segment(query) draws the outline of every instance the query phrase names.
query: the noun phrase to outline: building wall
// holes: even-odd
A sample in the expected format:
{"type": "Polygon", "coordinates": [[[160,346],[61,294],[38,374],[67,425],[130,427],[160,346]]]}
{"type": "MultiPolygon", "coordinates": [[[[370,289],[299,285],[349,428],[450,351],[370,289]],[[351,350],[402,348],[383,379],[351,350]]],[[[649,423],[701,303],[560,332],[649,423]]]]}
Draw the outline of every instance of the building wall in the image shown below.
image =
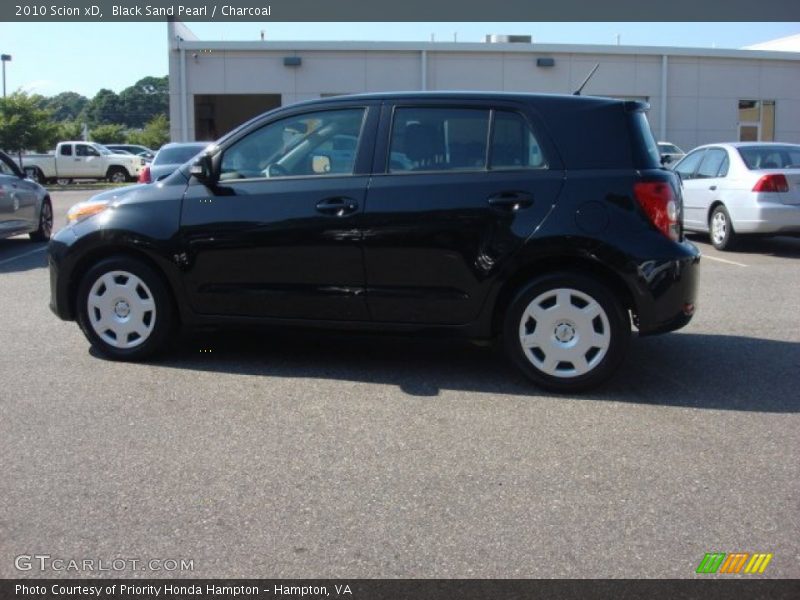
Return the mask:
{"type": "MultiPolygon", "coordinates": [[[[532,52],[528,45],[524,51],[475,50],[476,44],[426,44],[427,65],[424,87],[429,90],[490,90],[556,93],[572,93],[597,63],[601,66],[584,89],[585,94],[648,99],[651,105],[650,120],[656,138],[669,140],[687,150],[700,144],[738,139],[739,99],[775,100],[775,140],[800,143],[800,60],[786,60],[681,55],[668,55],[666,95],[666,131],[662,132],[662,55],[631,52],[532,52]],[[554,58],[555,67],[536,67],[536,57],[554,58]],[[457,50],[467,45],[469,51],[457,50]]],[[[270,50],[229,49],[186,50],[187,125],[189,139],[194,139],[193,94],[281,94],[283,105],[331,94],[423,89],[422,50],[338,50],[334,42],[328,49],[304,49],[298,43],[294,49],[270,50]],[[301,56],[302,64],[297,67],[283,66],[285,56],[301,56]]],[[[181,136],[180,53],[174,49],[170,56],[171,111],[172,137],[177,141],[181,136]]]]}

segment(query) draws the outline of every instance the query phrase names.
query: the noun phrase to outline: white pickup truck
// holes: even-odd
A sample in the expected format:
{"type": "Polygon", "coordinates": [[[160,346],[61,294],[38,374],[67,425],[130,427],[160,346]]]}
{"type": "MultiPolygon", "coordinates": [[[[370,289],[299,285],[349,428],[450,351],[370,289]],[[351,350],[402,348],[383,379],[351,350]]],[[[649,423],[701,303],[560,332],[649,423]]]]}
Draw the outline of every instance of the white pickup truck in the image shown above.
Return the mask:
{"type": "Polygon", "coordinates": [[[28,177],[40,183],[50,182],[67,183],[74,179],[104,179],[116,183],[136,180],[145,162],[141,157],[128,154],[115,154],[101,144],[81,141],[65,141],[58,144],[53,154],[34,154],[22,155],[20,166],[28,177]]]}

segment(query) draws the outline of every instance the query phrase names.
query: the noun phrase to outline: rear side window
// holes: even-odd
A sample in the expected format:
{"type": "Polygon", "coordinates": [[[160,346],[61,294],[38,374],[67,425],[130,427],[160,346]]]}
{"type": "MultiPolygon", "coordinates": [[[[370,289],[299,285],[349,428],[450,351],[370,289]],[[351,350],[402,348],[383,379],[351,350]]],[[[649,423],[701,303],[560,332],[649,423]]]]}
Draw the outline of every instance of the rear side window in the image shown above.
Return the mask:
{"type": "Polygon", "coordinates": [[[494,120],[491,145],[491,169],[543,168],[546,166],[543,154],[538,142],[525,119],[520,114],[506,111],[496,111],[494,120]]]}
{"type": "Polygon", "coordinates": [[[435,108],[398,108],[394,115],[390,147],[389,172],[467,170],[483,170],[486,166],[487,144],[490,111],[481,109],[435,108]]]}
{"type": "Polygon", "coordinates": [[[69,144],[65,144],[61,146],[60,150],[60,154],[64,156],[72,156],[72,146],[69,144]]]}
{"type": "MultiPolygon", "coordinates": [[[[697,178],[715,178],[720,176],[719,173],[727,158],[727,154],[723,149],[713,148],[707,151],[697,172],[697,178]]],[[[727,171],[727,166],[725,170],[727,171]]]]}
{"type": "Polygon", "coordinates": [[[692,178],[706,151],[707,150],[703,149],[689,154],[676,165],[674,170],[679,173],[682,179],[686,180],[692,178]]]}

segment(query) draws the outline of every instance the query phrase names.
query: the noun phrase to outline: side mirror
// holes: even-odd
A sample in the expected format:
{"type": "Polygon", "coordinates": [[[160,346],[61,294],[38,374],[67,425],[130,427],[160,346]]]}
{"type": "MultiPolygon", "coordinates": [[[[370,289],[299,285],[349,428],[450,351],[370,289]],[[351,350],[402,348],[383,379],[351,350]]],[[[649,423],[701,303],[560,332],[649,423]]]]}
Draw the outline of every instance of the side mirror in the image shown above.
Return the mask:
{"type": "Polygon", "coordinates": [[[190,168],[190,174],[200,181],[202,183],[209,186],[213,186],[217,183],[217,179],[211,155],[207,153],[204,153],[198,156],[190,168]]]}

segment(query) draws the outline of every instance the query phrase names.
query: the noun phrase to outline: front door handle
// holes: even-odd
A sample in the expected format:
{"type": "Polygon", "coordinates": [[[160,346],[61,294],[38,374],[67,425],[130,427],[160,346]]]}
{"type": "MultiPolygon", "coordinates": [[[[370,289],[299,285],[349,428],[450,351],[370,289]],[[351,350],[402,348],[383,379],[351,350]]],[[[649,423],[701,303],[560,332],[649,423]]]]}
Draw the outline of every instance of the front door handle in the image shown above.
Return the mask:
{"type": "Polygon", "coordinates": [[[714,191],[718,188],[717,187],[716,185],[711,185],[709,188],[709,190],[714,191]]]}
{"type": "Polygon", "coordinates": [[[519,191],[505,191],[489,196],[488,201],[490,206],[505,210],[516,211],[533,205],[533,197],[530,193],[519,191]]]}
{"type": "Polygon", "coordinates": [[[346,216],[353,213],[358,210],[358,204],[354,199],[347,197],[333,197],[322,200],[316,204],[316,209],[319,213],[340,217],[346,216]]]}

